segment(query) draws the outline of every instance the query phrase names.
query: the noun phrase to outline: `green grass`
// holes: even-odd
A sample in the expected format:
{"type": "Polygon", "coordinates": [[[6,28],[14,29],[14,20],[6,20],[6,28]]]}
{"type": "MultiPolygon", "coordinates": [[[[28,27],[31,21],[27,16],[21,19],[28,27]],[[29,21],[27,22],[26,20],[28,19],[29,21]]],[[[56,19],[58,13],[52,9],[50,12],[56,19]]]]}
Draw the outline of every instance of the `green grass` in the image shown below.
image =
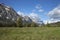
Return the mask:
{"type": "Polygon", "coordinates": [[[9,28],[5,27],[7,28],[0,28],[0,40],[60,40],[60,27],[30,27],[18,28],[9,28]]]}

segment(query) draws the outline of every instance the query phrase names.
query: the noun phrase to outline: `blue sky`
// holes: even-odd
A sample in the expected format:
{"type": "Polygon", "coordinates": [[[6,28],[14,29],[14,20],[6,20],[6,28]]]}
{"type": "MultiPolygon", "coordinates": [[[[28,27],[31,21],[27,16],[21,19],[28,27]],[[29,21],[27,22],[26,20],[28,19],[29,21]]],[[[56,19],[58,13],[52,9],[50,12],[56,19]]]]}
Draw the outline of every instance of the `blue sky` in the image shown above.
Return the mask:
{"type": "Polygon", "coordinates": [[[19,11],[24,13],[24,14],[28,15],[33,12],[36,14],[38,14],[42,21],[43,19],[43,21],[49,19],[48,15],[47,17],[48,12],[52,10],[59,5],[60,5],[60,0],[0,0],[0,3],[3,3],[12,7],[16,10],[17,13],[19,11]]]}

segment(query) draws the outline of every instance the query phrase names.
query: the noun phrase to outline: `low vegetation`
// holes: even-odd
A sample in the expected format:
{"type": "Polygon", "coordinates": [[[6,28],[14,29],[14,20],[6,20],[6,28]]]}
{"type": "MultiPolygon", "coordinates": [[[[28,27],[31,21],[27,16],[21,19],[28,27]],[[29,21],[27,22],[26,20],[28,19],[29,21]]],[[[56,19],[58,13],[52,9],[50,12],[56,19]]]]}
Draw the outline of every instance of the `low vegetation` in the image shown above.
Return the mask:
{"type": "Polygon", "coordinates": [[[0,28],[0,40],[60,40],[60,27],[25,27],[21,28],[15,27],[17,28],[13,27],[12,28],[10,27],[11,28],[7,27],[9,28],[6,27],[4,28],[0,28]]]}

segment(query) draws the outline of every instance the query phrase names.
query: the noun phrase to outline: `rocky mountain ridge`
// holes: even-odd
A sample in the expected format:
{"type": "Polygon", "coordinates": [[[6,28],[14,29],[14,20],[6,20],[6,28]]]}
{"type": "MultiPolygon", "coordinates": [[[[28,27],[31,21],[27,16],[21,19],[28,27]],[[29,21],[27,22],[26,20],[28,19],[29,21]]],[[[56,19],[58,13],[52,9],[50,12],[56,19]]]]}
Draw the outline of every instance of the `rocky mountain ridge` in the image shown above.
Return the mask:
{"type": "Polygon", "coordinates": [[[11,25],[16,23],[16,22],[19,17],[22,19],[22,24],[31,23],[33,22],[31,18],[27,16],[25,16],[23,17],[18,14],[17,13],[13,8],[4,4],[0,4],[0,26],[1,24],[6,25],[11,25]]]}

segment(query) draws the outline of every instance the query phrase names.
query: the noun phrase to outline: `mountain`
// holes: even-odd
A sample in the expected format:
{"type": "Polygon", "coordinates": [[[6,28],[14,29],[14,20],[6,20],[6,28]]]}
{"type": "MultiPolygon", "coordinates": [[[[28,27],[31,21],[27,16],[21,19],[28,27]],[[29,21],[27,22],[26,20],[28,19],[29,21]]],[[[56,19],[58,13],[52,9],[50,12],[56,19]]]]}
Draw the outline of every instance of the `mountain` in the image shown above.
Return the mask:
{"type": "Polygon", "coordinates": [[[22,16],[17,14],[17,12],[13,8],[4,4],[0,4],[0,26],[6,26],[7,25],[7,26],[18,25],[20,21],[20,24],[27,26],[26,25],[31,25],[32,23],[40,25],[42,23],[42,21],[38,21],[38,23],[35,22],[29,16],[24,16],[25,17],[22,16]],[[21,18],[21,20],[18,20],[19,18],[21,18]],[[18,24],[16,24],[17,22],[18,24]],[[17,20],[18,20],[18,21],[17,20]]]}
{"type": "Polygon", "coordinates": [[[0,4],[0,24],[6,25],[10,25],[14,24],[17,19],[19,16],[13,8],[4,4],[0,4]]]}
{"type": "Polygon", "coordinates": [[[31,17],[25,16],[23,17],[17,14],[17,12],[11,7],[4,4],[0,4],[0,25],[3,25],[1,26],[5,25],[4,26],[9,25],[7,26],[14,25],[19,17],[22,19],[22,24],[31,23],[33,21],[29,18],[31,17]]]}
{"type": "Polygon", "coordinates": [[[23,22],[27,22],[31,23],[33,21],[29,18],[31,17],[25,16],[22,18],[23,22]]]}

